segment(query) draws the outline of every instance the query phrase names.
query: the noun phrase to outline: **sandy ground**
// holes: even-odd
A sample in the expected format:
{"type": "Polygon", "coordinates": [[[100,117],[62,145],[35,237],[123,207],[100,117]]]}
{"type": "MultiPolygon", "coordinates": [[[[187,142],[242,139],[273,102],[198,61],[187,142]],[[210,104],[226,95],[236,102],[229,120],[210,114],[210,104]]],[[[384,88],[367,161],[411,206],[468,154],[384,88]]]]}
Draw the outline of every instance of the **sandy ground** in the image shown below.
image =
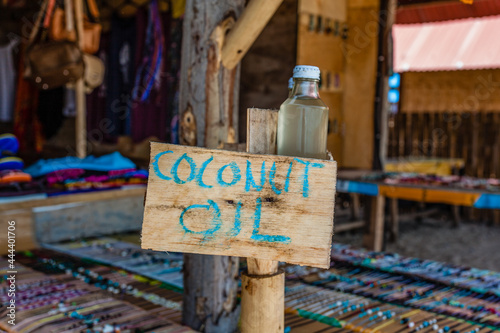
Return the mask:
{"type": "MultiPolygon", "coordinates": [[[[398,253],[402,255],[451,263],[489,270],[500,271],[500,227],[490,226],[480,222],[462,222],[458,228],[452,227],[449,220],[426,218],[421,221],[413,220],[401,221],[399,239],[397,243],[386,243],[385,251],[398,253]]],[[[334,234],[333,241],[361,247],[362,242],[362,235],[361,231],[334,234]]]]}

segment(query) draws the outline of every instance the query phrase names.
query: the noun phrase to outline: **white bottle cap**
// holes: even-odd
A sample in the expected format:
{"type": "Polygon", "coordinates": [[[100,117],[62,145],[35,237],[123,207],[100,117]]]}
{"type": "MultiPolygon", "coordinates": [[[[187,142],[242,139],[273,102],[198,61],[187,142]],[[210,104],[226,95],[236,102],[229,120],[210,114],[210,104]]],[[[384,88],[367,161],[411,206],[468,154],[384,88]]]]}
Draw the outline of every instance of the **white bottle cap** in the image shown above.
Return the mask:
{"type": "Polygon", "coordinates": [[[288,82],[288,89],[293,89],[294,83],[293,77],[291,77],[288,82]]]}
{"type": "Polygon", "coordinates": [[[296,65],[293,71],[293,78],[302,78],[319,80],[320,78],[320,70],[318,67],[314,66],[298,65],[297,67],[296,65]]]}

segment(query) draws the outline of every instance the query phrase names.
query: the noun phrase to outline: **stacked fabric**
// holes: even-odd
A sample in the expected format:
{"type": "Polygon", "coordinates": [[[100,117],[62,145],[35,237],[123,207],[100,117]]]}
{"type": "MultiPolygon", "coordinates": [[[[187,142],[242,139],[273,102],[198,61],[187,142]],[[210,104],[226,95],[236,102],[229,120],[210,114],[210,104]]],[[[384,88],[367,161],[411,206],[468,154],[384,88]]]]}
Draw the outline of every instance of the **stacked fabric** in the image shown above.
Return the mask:
{"type": "Polygon", "coordinates": [[[16,137],[11,134],[2,134],[0,137],[0,188],[7,187],[13,184],[18,184],[30,182],[32,177],[28,174],[22,171],[24,165],[23,160],[16,156],[19,149],[19,143],[16,137]]]}
{"type": "Polygon", "coordinates": [[[25,183],[21,184],[15,182],[1,188],[0,193],[0,197],[10,196],[10,197],[42,193],[51,196],[81,192],[95,191],[121,188],[129,186],[144,186],[147,182],[148,173],[144,170],[138,170],[133,162],[129,159],[124,157],[119,152],[115,152],[110,154],[99,157],[89,156],[82,159],[71,156],[60,158],[44,160],[44,159],[38,161],[24,170],[24,174],[30,178],[25,183]]]}

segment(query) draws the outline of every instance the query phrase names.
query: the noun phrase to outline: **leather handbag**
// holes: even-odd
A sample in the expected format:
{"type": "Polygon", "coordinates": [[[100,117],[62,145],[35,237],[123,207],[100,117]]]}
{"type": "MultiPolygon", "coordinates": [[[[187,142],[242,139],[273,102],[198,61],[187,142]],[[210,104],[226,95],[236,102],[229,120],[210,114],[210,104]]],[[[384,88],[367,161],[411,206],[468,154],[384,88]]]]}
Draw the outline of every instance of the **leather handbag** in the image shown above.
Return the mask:
{"type": "Polygon", "coordinates": [[[50,7],[54,0],[46,0],[43,4],[36,23],[31,34],[25,53],[25,59],[26,69],[25,76],[35,83],[36,86],[41,89],[53,89],[75,81],[83,77],[84,69],[83,55],[77,44],[69,41],[47,41],[45,37],[46,31],[42,31],[42,37],[35,43],[40,28],[41,18],[46,10],[44,26],[47,25],[50,18],[50,7]]]}
{"type": "MultiPolygon", "coordinates": [[[[74,23],[72,5],[71,1],[65,1],[65,9],[58,7],[54,10],[48,31],[50,39],[57,41],[67,40],[72,41],[76,41],[76,35],[74,27],[74,23]]],[[[89,54],[95,54],[99,49],[102,26],[98,21],[100,16],[95,0],[87,0],[86,3],[87,11],[90,15],[84,17],[83,28],[84,29],[82,38],[83,40],[82,51],[89,54]]]]}
{"type": "Polygon", "coordinates": [[[105,71],[105,66],[102,60],[98,57],[84,53],[83,57],[85,68],[83,79],[84,79],[85,90],[87,94],[91,93],[93,89],[99,86],[103,83],[105,71]]]}

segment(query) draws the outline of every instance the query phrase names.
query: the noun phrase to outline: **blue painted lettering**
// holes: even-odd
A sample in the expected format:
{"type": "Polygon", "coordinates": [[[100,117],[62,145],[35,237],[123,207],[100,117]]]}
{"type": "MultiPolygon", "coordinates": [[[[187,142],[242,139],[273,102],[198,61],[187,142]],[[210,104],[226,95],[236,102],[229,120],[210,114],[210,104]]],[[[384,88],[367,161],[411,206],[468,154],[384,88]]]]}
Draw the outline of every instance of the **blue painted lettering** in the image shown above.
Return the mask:
{"type": "Polygon", "coordinates": [[[287,192],[289,191],[290,176],[292,171],[293,164],[293,160],[292,162],[290,162],[286,178],[284,187],[284,191],[287,192]]]}
{"type": "Polygon", "coordinates": [[[159,163],[159,158],[164,155],[169,153],[173,153],[173,151],[163,151],[165,152],[158,153],[153,159],[152,163],[155,174],[160,178],[166,180],[171,180],[172,178],[168,176],[167,176],[160,171],[158,163],[159,163]]]}
{"type": "Polygon", "coordinates": [[[261,214],[262,200],[259,196],[256,201],[256,208],[254,216],[254,226],[251,238],[256,241],[263,242],[276,242],[280,243],[289,244],[291,241],[290,237],[279,235],[265,235],[259,234],[260,223],[261,219],[261,214]]]}
{"type": "Polygon", "coordinates": [[[171,172],[171,173],[174,178],[175,183],[180,184],[184,184],[184,183],[192,181],[195,177],[196,173],[196,165],[193,159],[186,154],[188,153],[184,153],[181,157],[179,157],[172,167],[171,172]],[[190,169],[190,173],[189,177],[185,181],[179,178],[178,174],[178,170],[179,166],[182,161],[182,160],[186,160],[186,161],[189,165],[190,169]]]}
{"type": "Polygon", "coordinates": [[[203,163],[201,167],[199,172],[196,177],[197,183],[200,187],[205,188],[210,188],[214,187],[212,185],[208,185],[203,182],[203,175],[205,171],[206,168],[211,161],[213,161],[213,156],[211,156],[208,160],[203,163]]]}
{"type": "Polygon", "coordinates": [[[258,192],[261,191],[266,181],[265,173],[265,161],[263,161],[261,169],[261,175],[260,186],[256,185],[256,184],[253,177],[251,166],[251,162],[247,160],[246,175],[246,180],[245,191],[248,192],[250,191],[251,187],[254,187],[258,192]]]}
{"type": "Polygon", "coordinates": [[[309,167],[322,168],[324,167],[324,164],[305,161],[294,157],[294,161],[296,161],[300,163],[305,165],[304,173],[302,177],[301,177],[303,181],[303,189],[302,193],[304,198],[307,198],[309,195],[309,181],[308,179],[309,167]]]}
{"type": "Polygon", "coordinates": [[[224,187],[229,187],[234,185],[241,179],[241,175],[240,170],[236,163],[234,161],[230,163],[226,165],[225,165],[218,170],[217,179],[218,184],[224,187]],[[224,171],[227,167],[230,167],[233,174],[233,178],[231,182],[229,183],[228,183],[224,181],[222,176],[224,171]]]}
{"type": "Polygon", "coordinates": [[[276,188],[275,181],[274,179],[276,174],[276,165],[274,161],[269,174],[269,181],[272,187],[272,190],[278,195],[280,195],[282,191],[276,188]]]}
{"type": "Polygon", "coordinates": [[[222,224],[220,211],[218,206],[215,202],[211,200],[207,200],[208,205],[199,205],[197,204],[186,207],[182,212],[179,218],[179,222],[186,233],[191,233],[203,235],[205,240],[213,237],[214,233],[218,231],[222,224]],[[213,210],[211,224],[211,228],[203,231],[194,231],[185,226],[184,219],[184,214],[191,209],[206,209],[207,211],[211,209],[213,210]]]}
{"type": "Polygon", "coordinates": [[[241,211],[242,203],[238,201],[235,214],[235,220],[234,227],[228,232],[228,236],[233,237],[237,236],[240,233],[241,229],[241,211]]]}

